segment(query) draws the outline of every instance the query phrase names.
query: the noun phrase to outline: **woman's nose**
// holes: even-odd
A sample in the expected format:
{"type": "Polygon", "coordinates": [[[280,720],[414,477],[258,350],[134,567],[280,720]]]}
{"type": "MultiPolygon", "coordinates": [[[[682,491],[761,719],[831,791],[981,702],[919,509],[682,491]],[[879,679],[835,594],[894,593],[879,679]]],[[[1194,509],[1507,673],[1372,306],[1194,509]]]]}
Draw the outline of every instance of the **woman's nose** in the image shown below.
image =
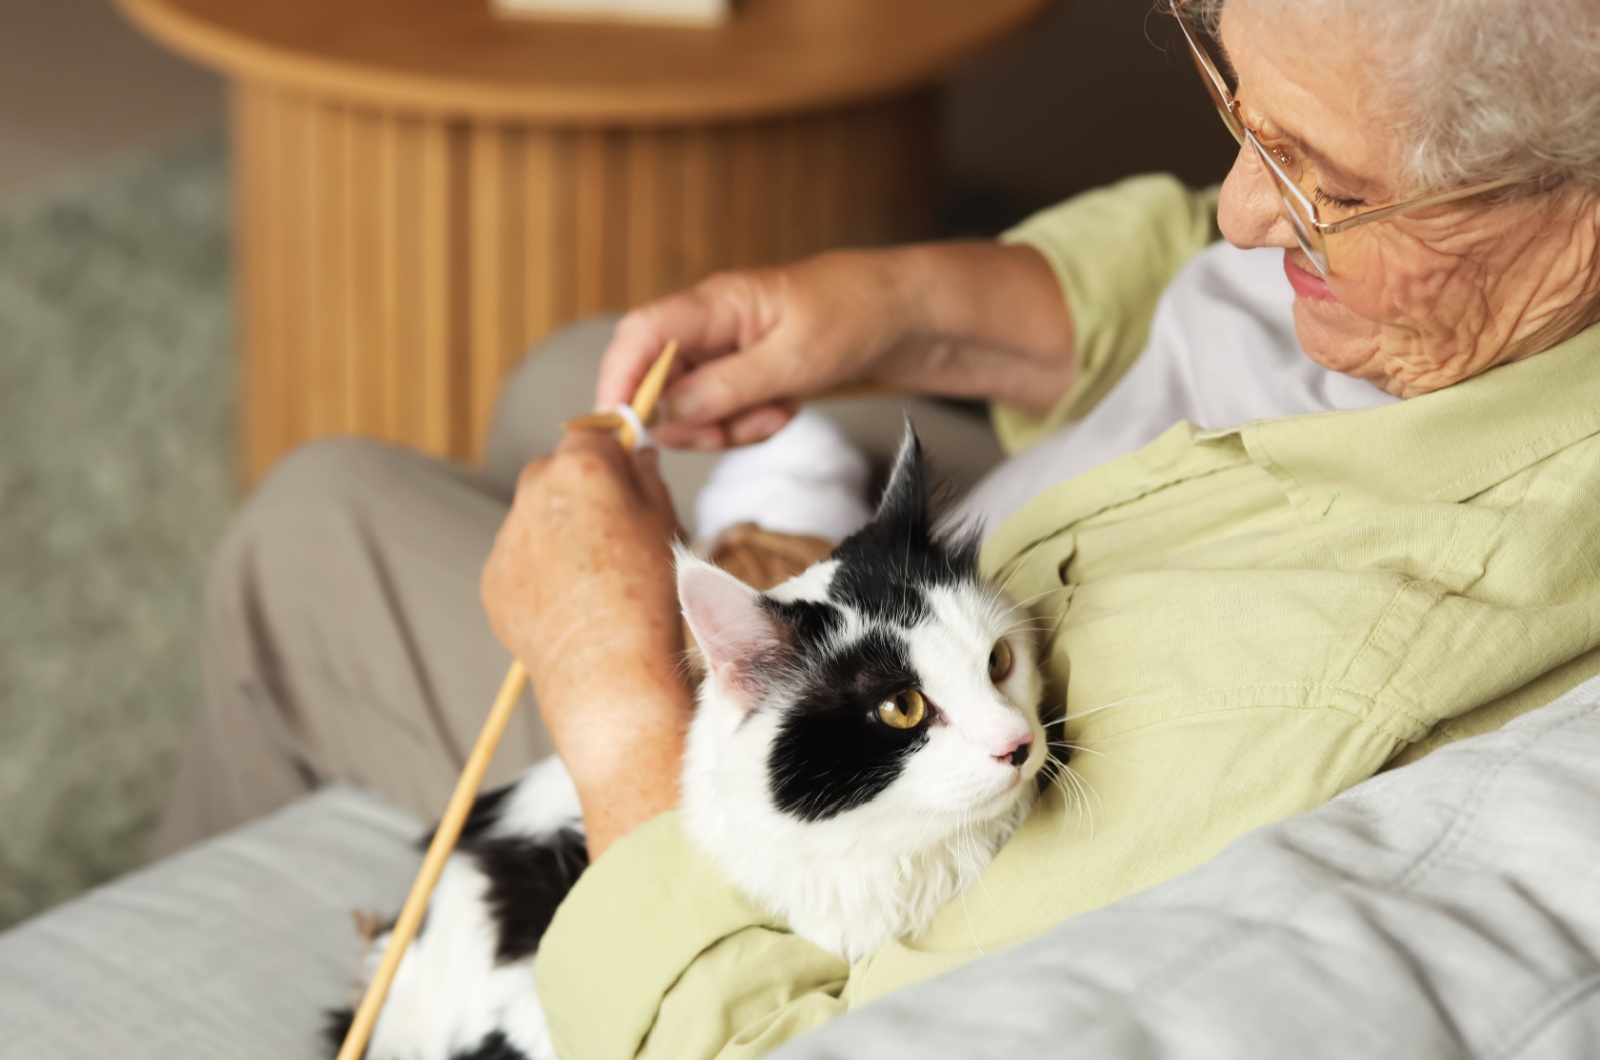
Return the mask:
{"type": "Polygon", "coordinates": [[[1223,236],[1229,243],[1242,248],[1271,247],[1292,248],[1297,245],[1277,187],[1250,145],[1242,146],[1222,187],[1218,210],[1218,224],[1223,236]]]}

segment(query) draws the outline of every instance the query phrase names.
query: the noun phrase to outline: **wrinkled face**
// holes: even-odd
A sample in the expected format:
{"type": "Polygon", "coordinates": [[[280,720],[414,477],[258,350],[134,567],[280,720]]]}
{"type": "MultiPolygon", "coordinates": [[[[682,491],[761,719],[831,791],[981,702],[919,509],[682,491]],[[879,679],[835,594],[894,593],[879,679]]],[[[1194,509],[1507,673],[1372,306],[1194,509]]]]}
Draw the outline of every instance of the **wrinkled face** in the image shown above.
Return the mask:
{"type": "MultiPolygon", "coordinates": [[[[1593,321],[1600,295],[1600,204],[1592,193],[1569,188],[1499,203],[1455,201],[1329,235],[1330,274],[1323,280],[1297,246],[1269,179],[1252,151],[1242,150],[1224,185],[1219,220],[1225,237],[1239,247],[1283,247],[1286,273],[1295,291],[1296,334],[1306,354],[1328,369],[1367,379],[1403,398],[1434,391],[1506,362],[1539,352],[1593,321]]],[[[1304,162],[1303,191],[1316,202],[1322,220],[1330,222],[1412,197],[1417,190],[1404,187],[1400,103],[1381,83],[1396,42],[1363,40],[1350,26],[1321,26],[1275,2],[1230,0],[1222,13],[1221,36],[1244,120],[1269,149],[1279,145],[1304,162]]]]}
{"type": "Polygon", "coordinates": [[[1045,741],[1037,717],[1041,681],[1028,617],[976,575],[973,548],[940,544],[929,538],[919,453],[903,451],[887,499],[873,523],[839,547],[832,558],[763,596],[701,561],[680,557],[680,593],[687,618],[708,665],[709,694],[702,694],[702,709],[719,713],[708,721],[724,728],[718,774],[747,794],[758,789],[776,811],[802,821],[965,822],[982,822],[1007,814],[1031,794],[1032,781],[1045,759],[1045,741]]]}

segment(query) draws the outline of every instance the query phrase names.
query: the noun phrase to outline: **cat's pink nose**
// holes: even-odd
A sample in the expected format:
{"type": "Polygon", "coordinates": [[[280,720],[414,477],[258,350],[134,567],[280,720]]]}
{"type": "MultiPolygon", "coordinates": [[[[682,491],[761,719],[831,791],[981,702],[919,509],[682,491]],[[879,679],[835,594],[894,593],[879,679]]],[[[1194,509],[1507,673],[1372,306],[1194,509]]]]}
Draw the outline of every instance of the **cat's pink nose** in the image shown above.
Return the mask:
{"type": "Polygon", "coordinates": [[[998,762],[1015,766],[1021,766],[1027,759],[1033,739],[1033,735],[1029,733],[1017,741],[1008,749],[994,756],[998,762]]]}

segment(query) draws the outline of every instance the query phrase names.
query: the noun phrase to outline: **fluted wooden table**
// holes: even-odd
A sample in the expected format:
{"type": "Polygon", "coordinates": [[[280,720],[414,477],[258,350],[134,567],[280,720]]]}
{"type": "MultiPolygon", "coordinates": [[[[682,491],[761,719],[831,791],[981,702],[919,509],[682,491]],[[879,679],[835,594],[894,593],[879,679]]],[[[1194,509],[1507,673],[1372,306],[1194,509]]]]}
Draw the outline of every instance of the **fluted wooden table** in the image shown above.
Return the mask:
{"type": "Polygon", "coordinates": [[[874,244],[927,234],[937,168],[935,84],[950,67],[1023,25],[1051,0],[744,0],[724,28],[696,29],[513,20],[493,15],[486,0],[117,0],[130,18],[164,43],[232,78],[243,469],[252,482],[289,448],[317,436],[358,432],[457,457],[476,456],[498,384],[529,343],[564,321],[650,299],[725,267],[777,262],[833,246],[874,244]]]}

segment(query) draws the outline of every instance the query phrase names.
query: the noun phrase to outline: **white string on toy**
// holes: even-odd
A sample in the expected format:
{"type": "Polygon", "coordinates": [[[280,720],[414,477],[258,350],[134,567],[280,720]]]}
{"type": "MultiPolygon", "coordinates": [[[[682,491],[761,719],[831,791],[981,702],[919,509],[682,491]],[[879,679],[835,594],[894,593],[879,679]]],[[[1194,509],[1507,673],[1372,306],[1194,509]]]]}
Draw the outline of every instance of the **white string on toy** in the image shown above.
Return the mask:
{"type": "MultiPolygon", "coordinates": [[[[637,452],[654,447],[655,443],[638,411],[629,405],[617,405],[613,411],[626,422],[632,433],[632,441],[631,448],[633,452],[637,452]]],[[[624,431],[621,435],[625,440],[628,436],[628,432],[624,431]]]]}

